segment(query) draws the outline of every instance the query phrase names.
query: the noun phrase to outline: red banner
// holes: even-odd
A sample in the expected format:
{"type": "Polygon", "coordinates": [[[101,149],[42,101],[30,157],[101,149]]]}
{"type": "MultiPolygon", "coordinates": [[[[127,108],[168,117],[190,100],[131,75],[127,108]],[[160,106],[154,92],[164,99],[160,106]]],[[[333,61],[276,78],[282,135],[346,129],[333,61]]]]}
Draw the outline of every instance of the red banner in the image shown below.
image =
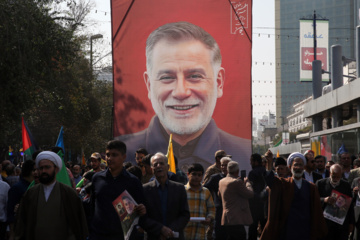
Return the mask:
{"type": "Polygon", "coordinates": [[[184,0],[180,1],[160,0],[144,0],[140,1],[122,0],[112,0],[113,69],[114,75],[114,136],[124,141],[128,146],[127,159],[134,162],[135,150],[141,147],[152,153],[160,151],[166,153],[170,133],[173,134],[174,154],[184,170],[192,162],[200,162],[206,167],[214,163],[214,152],[220,149],[233,156],[234,160],[241,162],[240,168],[250,170],[249,159],[251,152],[251,70],[252,0],[235,1],[203,0],[184,0]],[[147,58],[145,52],[147,38],[153,33],[152,45],[147,58]],[[215,57],[217,48],[212,46],[214,40],[221,53],[221,60],[215,57]],[[190,31],[200,32],[204,39],[200,39],[190,31]],[[146,61],[150,66],[147,70],[146,61]]]}
{"type": "MultiPolygon", "coordinates": [[[[301,50],[301,69],[304,70],[312,70],[312,63],[314,60],[314,48],[308,47],[302,47],[301,50]]],[[[322,69],[326,71],[328,71],[327,66],[327,49],[325,48],[317,48],[317,60],[320,60],[322,63],[322,69]]]]}

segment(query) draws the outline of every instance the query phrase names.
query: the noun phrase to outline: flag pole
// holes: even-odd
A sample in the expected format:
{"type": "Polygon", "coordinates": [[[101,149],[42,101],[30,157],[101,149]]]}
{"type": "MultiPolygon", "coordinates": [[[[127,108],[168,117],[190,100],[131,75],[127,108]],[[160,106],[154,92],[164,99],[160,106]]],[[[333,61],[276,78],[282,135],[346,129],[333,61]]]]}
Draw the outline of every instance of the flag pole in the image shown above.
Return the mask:
{"type": "Polygon", "coordinates": [[[170,134],[170,137],[169,142],[167,155],[166,155],[168,159],[169,171],[175,173],[176,175],[176,171],[175,160],[173,151],[172,140],[172,134],[170,134]]]}

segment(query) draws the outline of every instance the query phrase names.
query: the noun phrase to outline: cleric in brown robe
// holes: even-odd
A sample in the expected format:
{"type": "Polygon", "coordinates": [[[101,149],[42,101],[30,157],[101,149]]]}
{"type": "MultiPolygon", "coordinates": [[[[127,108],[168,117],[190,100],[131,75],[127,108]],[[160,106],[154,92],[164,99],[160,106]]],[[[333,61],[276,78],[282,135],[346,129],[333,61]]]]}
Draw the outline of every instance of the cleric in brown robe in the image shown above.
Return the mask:
{"type": "Polygon", "coordinates": [[[40,183],[30,188],[23,197],[20,204],[15,229],[15,239],[40,240],[46,240],[50,239],[55,240],[75,240],[85,239],[88,235],[88,230],[86,224],[86,220],[82,204],[74,189],[56,181],[56,174],[62,169],[62,160],[56,153],[48,151],[43,151],[37,157],[35,161],[40,175],[40,183]]]}
{"type": "Polygon", "coordinates": [[[288,159],[288,165],[291,170],[293,176],[288,178],[282,178],[274,177],[273,172],[265,178],[270,189],[269,206],[269,211],[268,220],[260,238],[262,240],[315,240],[324,237],[327,233],[327,229],[322,210],[319,194],[315,185],[302,178],[306,161],[305,157],[300,153],[292,153],[288,159]]]}

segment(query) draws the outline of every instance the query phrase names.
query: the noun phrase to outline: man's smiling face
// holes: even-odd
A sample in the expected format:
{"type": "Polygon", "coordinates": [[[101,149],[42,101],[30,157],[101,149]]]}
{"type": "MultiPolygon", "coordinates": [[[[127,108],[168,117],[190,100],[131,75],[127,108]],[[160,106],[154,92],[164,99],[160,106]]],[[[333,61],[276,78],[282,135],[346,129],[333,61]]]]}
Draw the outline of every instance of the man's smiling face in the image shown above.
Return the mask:
{"type": "Polygon", "coordinates": [[[155,45],[152,55],[152,64],[151,69],[144,73],[145,82],[148,89],[148,96],[152,103],[153,108],[160,121],[167,131],[177,134],[186,135],[193,134],[204,129],[210,121],[216,104],[217,98],[221,97],[223,93],[224,69],[219,66],[215,66],[212,62],[212,51],[199,41],[195,40],[184,40],[175,42],[166,40],[161,40],[155,45]]]}

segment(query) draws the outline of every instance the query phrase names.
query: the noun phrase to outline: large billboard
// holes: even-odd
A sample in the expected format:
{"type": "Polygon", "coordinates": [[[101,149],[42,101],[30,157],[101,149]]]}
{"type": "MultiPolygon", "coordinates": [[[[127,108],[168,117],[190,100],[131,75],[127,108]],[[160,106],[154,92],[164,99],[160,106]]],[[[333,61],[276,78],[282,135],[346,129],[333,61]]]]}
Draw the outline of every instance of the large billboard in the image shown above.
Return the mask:
{"type": "MultiPolygon", "coordinates": [[[[300,81],[312,81],[312,63],[314,60],[314,39],[313,20],[300,20],[300,81]]],[[[329,71],[329,58],[328,54],[329,36],[329,24],[328,20],[316,20],[316,40],[317,44],[316,53],[316,60],[320,60],[322,63],[322,69],[325,71],[329,71]]],[[[329,82],[329,74],[325,73],[322,76],[322,82],[329,82]]]]}
{"type": "Polygon", "coordinates": [[[192,163],[199,162],[206,168],[215,162],[214,154],[218,150],[223,150],[239,163],[241,169],[250,170],[249,160],[251,152],[251,66],[252,6],[251,0],[230,1],[208,0],[184,0],[180,1],[158,0],[143,0],[139,1],[125,0],[112,0],[113,71],[114,75],[114,137],[125,142],[127,146],[127,161],[135,162],[135,151],[139,148],[144,148],[150,153],[162,152],[166,154],[169,140],[169,134],[173,134],[173,149],[180,166],[184,171],[192,163]]]}

